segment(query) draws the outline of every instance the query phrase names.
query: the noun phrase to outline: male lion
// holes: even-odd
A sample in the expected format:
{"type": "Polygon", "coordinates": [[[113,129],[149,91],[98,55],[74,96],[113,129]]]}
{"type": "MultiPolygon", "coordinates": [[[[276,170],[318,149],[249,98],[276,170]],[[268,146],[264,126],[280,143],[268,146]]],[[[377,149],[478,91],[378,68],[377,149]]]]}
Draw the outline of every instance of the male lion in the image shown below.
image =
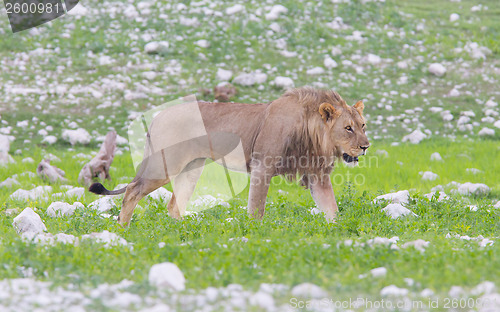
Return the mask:
{"type": "MultiPolygon", "coordinates": [[[[216,103],[197,102],[208,137],[208,142],[197,142],[180,145],[175,159],[168,150],[152,151],[142,164],[136,176],[129,185],[119,190],[111,191],[104,188],[102,184],[96,183],[90,186],[89,190],[97,194],[110,195],[125,193],[122,209],[118,219],[121,224],[128,225],[137,202],[151,192],[173,180],[174,184],[182,187],[174,188],[174,193],[167,207],[170,215],[175,218],[180,218],[200,176],[206,159],[219,160],[234,148],[234,144],[226,143],[236,136],[239,140],[243,148],[245,159],[244,169],[229,158],[223,163],[227,168],[244,170],[250,173],[250,185],[248,201],[248,214],[258,219],[263,218],[269,185],[273,176],[282,175],[293,178],[300,176],[302,185],[310,189],[311,194],[318,207],[324,212],[327,219],[334,221],[338,208],[329,175],[333,168],[335,159],[341,159],[349,163],[357,163],[359,155],[364,155],[370,144],[365,133],[364,104],[360,100],[352,107],[348,106],[338,93],[330,90],[318,90],[311,88],[299,88],[288,91],[278,99],[266,104],[216,103]],[[164,164],[169,162],[168,170],[162,178],[154,178],[159,166],[153,164],[164,164]]],[[[147,135],[149,140],[164,131],[165,123],[155,122],[156,116],[147,135]]]]}

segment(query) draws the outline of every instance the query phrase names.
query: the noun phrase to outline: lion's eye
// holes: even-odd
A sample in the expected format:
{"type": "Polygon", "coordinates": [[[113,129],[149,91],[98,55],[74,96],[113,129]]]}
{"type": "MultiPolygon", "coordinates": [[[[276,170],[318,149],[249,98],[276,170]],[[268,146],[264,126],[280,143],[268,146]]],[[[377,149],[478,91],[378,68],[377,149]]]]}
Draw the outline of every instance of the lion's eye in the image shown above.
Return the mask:
{"type": "Polygon", "coordinates": [[[349,132],[353,132],[353,130],[351,126],[348,126],[344,128],[349,132]]]}

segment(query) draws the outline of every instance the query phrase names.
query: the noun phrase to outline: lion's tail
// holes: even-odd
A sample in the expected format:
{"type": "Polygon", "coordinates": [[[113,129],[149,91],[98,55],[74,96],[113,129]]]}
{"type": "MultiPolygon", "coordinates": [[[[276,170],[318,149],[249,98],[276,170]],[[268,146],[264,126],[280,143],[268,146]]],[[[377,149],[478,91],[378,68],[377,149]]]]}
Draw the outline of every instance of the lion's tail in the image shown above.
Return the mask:
{"type": "Polygon", "coordinates": [[[108,190],[100,183],[94,183],[89,187],[89,191],[96,194],[103,195],[116,195],[121,194],[125,192],[127,187],[122,188],[118,190],[108,190]]]}

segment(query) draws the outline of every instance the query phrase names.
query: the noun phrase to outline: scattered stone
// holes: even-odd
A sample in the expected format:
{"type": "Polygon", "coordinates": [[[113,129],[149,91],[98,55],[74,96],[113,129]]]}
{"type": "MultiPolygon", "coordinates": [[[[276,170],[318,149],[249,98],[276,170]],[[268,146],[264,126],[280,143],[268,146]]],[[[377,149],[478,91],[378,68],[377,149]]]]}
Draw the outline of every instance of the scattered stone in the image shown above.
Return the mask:
{"type": "Polygon", "coordinates": [[[31,190],[17,189],[19,190],[17,190],[9,196],[10,199],[22,201],[32,200],[33,201],[40,199],[46,196],[48,193],[52,192],[52,187],[50,186],[39,186],[31,190]]]}
{"type": "Polygon", "coordinates": [[[292,296],[302,298],[318,299],[325,298],[329,295],[329,294],[320,287],[314,284],[310,283],[303,283],[293,287],[291,291],[292,296]]]}
{"type": "Polygon", "coordinates": [[[427,248],[429,246],[430,242],[421,239],[417,239],[417,240],[404,243],[402,246],[402,248],[414,247],[417,251],[418,250],[422,252],[426,250],[424,249],[427,248]]]}
{"type": "Polygon", "coordinates": [[[144,47],[144,51],[149,54],[153,54],[166,53],[168,52],[169,44],[167,41],[160,41],[158,42],[154,41],[147,43],[144,47]]]}
{"type": "Polygon", "coordinates": [[[294,83],[292,79],[288,77],[285,77],[279,76],[274,79],[274,83],[277,87],[285,89],[289,89],[294,87],[294,83]]]}
{"type": "Polygon", "coordinates": [[[13,186],[20,185],[20,183],[14,178],[10,178],[10,177],[4,180],[4,181],[0,183],[0,188],[11,188],[13,186]]]}
{"type": "Polygon", "coordinates": [[[442,157],[441,156],[438,152],[434,152],[436,153],[431,154],[430,160],[433,161],[443,161],[442,157]]]}
{"type": "Polygon", "coordinates": [[[323,63],[325,67],[329,69],[336,68],[338,67],[338,63],[329,56],[325,56],[324,61],[323,63]]]}
{"type": "Polygon", "coordinates": [[[219,68],[216,75],[217,79],[221,81],[228,81],[232,78],[233,74],[233,72],[229,70],[224,70],[226,69],[219,68]]]}
{"type": "Polygon", "coordinates": [[[434,63],[429,65],[428,70],[430,73],[438,77],[441,77],[445,75],[446,71],[446,69],[442,64],[438,63],[434,63]]]}
{"type": "Polygon", "coordinates": [[[73,215],[76,209],[79,208],[84,208],[83,204],[79,202],[76,202],[72,205],[68,203],[64,202],[57,201],[50,204],[46,211],[49,216],[54,217],[65,216],[69,216],[73,215]]]}
{"type": "Polygon", "coordinates": [[[450,22],[454,22],[458,20],[460,18],[459,14],[455,13],[452,13],[450,16],[450,22]]]}
{"type": "Polygon", "coordinates": [[[319,75],[324,73],[326,71],[321,67],[315,67],[311,69],[307,69],[306,74],[311,75],[319,75]]]}
{"type": "Polygon", "coordinates": [[[86,130],[82,128],[79,128],[75,130],[64,129],[62,133],[62,138],[67,141],[72,145],[78,144],[82,144],[85,145],[90,143],[91,138],[90,134],[86,130]]]}
{"type": "Polygon", "coordinates": [[[88,207],[92,209],[97,210],[102,213],[110,210],[115,207],[116,207],[116,205],[111,197],[102,197],[98,199],[89,204],[88,207]]]}
{"type": "Polygon", "coordinates": [[[34,209],[28,207],[23,210],[18,216],[13,219],[13,225],[18,233],[24,233],[31,232],[36,234],[41,233],[47,230],[39,215],[32,210],[34,209]]]}
{"type": "Polygon", "coordinates": [[[99,232],[101,233],[96,232],[89,234],[83,235],[81,238],[82,240],[91,239],[95,241],[97,243],[103,243],[106,248],[108,248],[114,246],[125,246],[128,244],[127,241],[116,234],[106,230],[102,232],[99,232]]]}
{"type": "Polygon", "coordinates": [[[147,197],[153,200],[160,201],[168,202],[172,197],[172,192],[171,192],[166,189],[162,187],[161,187],[156,190],[148,194],[147,197]]]}
{"type": "Polygon", "coordinates": [[[400,288],[394,285],[390,285],[385,287],[381,290],[380,295],[385,297],[389,296],[393,296],[398,297],[405,296],[409,293],[408,289],[402,288],[400,288]]]}
{"type": "Polygon", "coordinates": [[[426,172],[421,172],[422,178],[422,180],[427,181],[432,181],[436,180],[439,176],[436,174],[430,171],[424,171],[426,172]]]}
{"type": "Polygon", "coordinates": [[[50,181],[52,183],[60,182],[64,182],[68,180],[63,176],[65,176],[65,172],[57,167],[50,164],[50,160],[44,159],[39,164],[36,171],[37,173],[42,179],[50,181]]]}
{"type": "Polygon", "coordinates": [[[233,79],[232,83],[243,86],[251,86],[255,84],[260,84],[264,83],[267,79],[267,74],[262,73],[258,72],[255,72],[251,73],[244,73],[237,76],[233,79]]]}
{"type": "Polygon", "coordinates": [[[466,183],[459,185],[457,189],[460,195],[485,195],[489,193],[490,192],[490,188],[486,185],[481,183],[474,183],[466,182],[466,183]]]}
{"type": "Polygon", "coordinates": [[[481,129],[478,134],[480,136],[494,136],[495,134],[495,130],[485,127],[481,129]]]}
{"type": "Polygon", "coordinates": [[[313,207],[310,211],[311,214],[313,215],[317,215],[321,213],[321,210],[316,207],[313,207]]]}
{"type": "Polygon", "coordinates": [[[394,193],[390,193],[383,195],[377,196],[374,200],[374,202],[383,201],[381,200],[386,200],[392,203],[397,203],[404,204],[409,202],[409,191],[407,190],[402,190],[404,191],[399,191],[394,193]]]}
{"type": "Polygon", "coordinates": [[[171,289],[175,291],[183,291],[185,288],[185,278],[183,274],[179,268],[173,263],[167,262],[164,263],[156,264],[152,266],[149,272],[149,283],[154,286],[158,288],[164,288],[171,289]]]}
{"type": "Polygon", "coordinates": [[[228,15],[232,15],[245,11],[245,7],[244,6],[240,4],[237,4],[233,6],[226,9],[225,12],[228,15]]]}
{"type": "Polygon", "coordinates": [[[381,211],[385,212],[385,214],[393,219],[396,219],[402,216],[410,215],[417,216],[417,215],[410,210],[406,208],[400,204],[389,204],[389,205],[382,209],[381,211]]]}
{"type": "Polygon", "coordinates": [[[226,207],[231,207],[228,203],[223,200],[219,198],[216,198],[210,195],[204,195],[199,197],[191,203],[192,207],[197,209],[209,207],[213,207],[219,205],[226,207]]]}
{"type": "Polygon", "coordinates": [[[274,5],[269,12],[265,16],[266,20],[274,20],[278,19],[281,14],[286,14],[288,11],[288,9],[282,5],[274,5]]]}
{"type": "Polygon", "coordinates": [[[381,277],[386,276],[387,272],[387,269],[384,267],[380,267],[378,268],[377,268],[370,270],[372,277],[381,277]]]}
{"type": "Polygon", "coordinates": [[[417,144],[421,142],[423,139],[427,138],[427,135],[422,132],[418,129],[417,129],[410,134],[403,137],[402,141],[404,142],[408,141],[413,144],[417,144]]]}
{"type": "Polygon", "coordinates": [[[424,195],[424,197],[429,198],[427,199],[431,200],[433,199],[436,194],[437,196],[437,201],[440,202],[444,200],[445,200],[449,199],[449,195],[448,197],[447,194],[441,191],[436,191],[438,192],[432,192],[424,195]]]}

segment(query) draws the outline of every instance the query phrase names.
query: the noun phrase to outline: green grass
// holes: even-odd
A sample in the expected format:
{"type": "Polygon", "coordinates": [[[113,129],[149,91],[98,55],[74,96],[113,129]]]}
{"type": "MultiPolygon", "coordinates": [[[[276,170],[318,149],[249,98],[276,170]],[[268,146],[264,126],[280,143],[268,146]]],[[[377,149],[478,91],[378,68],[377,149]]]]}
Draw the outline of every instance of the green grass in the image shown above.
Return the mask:
{"type": "MultiPolygon", "coordinates": [[[[239,87],[235,102],[255,103],[272,101],[284,92],[270,83],[278,76],[292,77],[296,86],[310,85],[335,89],[351,104],[363,98],[371,147],[356,169],[339,164],[331,177],[340,209],[337,224],[327,223],[322,216],[309,213],[314,204],[308,190],[279,178],[274,178],[263,222],[249,219],[245,210],[248,188],[230,202],[230,207],[215,206],[177,222],[168,217],[165,202],[141,200],[129,228],[124,229],[86,206],[99,197],[88,192],[83,199],[67,198],[68,202],[80,200],[86,207],[71,217],[51,218],[45,211],[53,199],[15,202],[8,197],[17,188],[0,188],[0,279],[24,276],[21,267],[34,269],[35,278],[65,285],[92,286],[129,279],[135,282],[134,293],[143,294],[150,289],[146,278],[151,265],[168,260],[177,264],[187,278],[187,287],[195,290],[238,283],[255,291],[261,283],[281,283],[289,286],[312,281],[340,298],[361,295],[377,296],[383,287],[392,284],[409,289],[414,294],[428,287],[443,297],[456,284],[468,290],[485,279],[500,284],[499,210],[491,207],[500,199],[499,130],[487,140],[476,135],[484,127],[494,128],[491,122],[482,120],[486,115],[485,101],[492,99],[499,103],[500,57],[500,7],[497,0],[480,1],[488,10],[470,11],[477,1],[391,1],[373,3],[356,0],[345,3],[287,0],[280,2],[290,11],[275,21],[265,20],[267,1],[245,2],[246,13],[233,16],[212,16],[196,9],[177,12],[175,2],[155,1],[150,12],[137,19],[122,15],[128,3],[137,5],[139,1],[83,2],[93,13],[81,18],[66,16],[40,27],[38,32],[11,33],[5,16],[0,16],[0,132],[15,136],[10,150],[17,162],[0,168],[0,182],[16,174],[23,190],[48,183],[37,177],[31,178],[23,172],[34,172],[39,161],[50,152],[62,159],[52,163],[66,171],[67,183],[76,187],[78,174],[86,159],[72,157],[80,153],[88,154],[100,147],[94,139],[87,147],[73,147],[60,140],[52,146],[41,143],[44,136],[37,132],[50,126],[49,134],[59,138],[73,120],[96,138],[113,128],[125,138],[131,112],[143,112],[184,95],[195,94],[199,100],[213,100],[213,94],[204,95],[203,89],[211,89],[220,82],[215,79],[218,67],[233,71],[234,76],[258,70],[269,74],[265,84],[239,87]],[[46,246],[23,242],[12,226],[13,217],[2,213],[8,209],[22,210],[27,207],[36,208],[50,232],[80,235],[107,230],[126,238],[130,246],[109,248],[86,241],[77,246],[65,245],[46,246]],[[446,185],[452,181],[484,183],[491,188],[489,195],[462,197],[445,190],[452,199],[443,202],[429,201],[423,196],[437,185],[446,185]],[[392,220],[380,211],[386,203],[372,203],[377,195],[408,189],[413,197],[407,207],[419,216],[392,220]],[[361,243],[373,238],[399,236],[399,244],[421,238],[431,243],[424,253],[410,248],[394,250],[387,246],[344,246],[345,239],[361,243]],[[418,145],[392,145],[417,128],[432,136],[418,145]],[[456,122],[464,110],[475,112],[473,131],[459,132],[456,122]],[[495,241],[494,245],[480,248],[478,242],[444,238],[449,233],[475,237],[481,235],[495,241]],[[153,56],[144,53],[144,45],[151,41],[169,41],[168,52],[153,56]],[[307,69],[322,65],[327,54],[340,65],[314,77],[306,74],[307,69]],[[472,41],[492,51],[483,59],[473,59],[463,48],[472,41]],[[429,63],[441,62],[448,68],[445,77],[435,77],[428,72],[429,63]],[[388,269],[387,277],[358,279],[359,275],[381,266],[388,269]],[[455,117],[446,123],[439,113],[431,113],[430,107],[442,107],[455,117]],[[335,30],[325,25],[340,16],[348,28],[335,30]],[[180,16],[199,19],[199,26],[185,26],[178,22],[180,16]],[[41,93],[20,94],[12,92],[14,87],[39,88],[41,93]],[[421,171],[432,171],[440,176],[434,181],[421,181],[421,171]],[[380,56],[383,62],[376,66],[363,60],[370,53],[380,56]],[[462,84],[460,97],[447,96],[452,88],[462,84]],[[363,42],[348,39],[356,30],[363,32],[363,42]],[[201,39],[209,40],[211,46],[203,49],[194,44],[201,39]],[[430,154],[440,152],[444,162],[430,161],[430,154]],[[142,74],[147,71],[157,72],[157,77],[148,81],[142,74]],[[115,62],[100,65],[99,58],[109,55],[115,62]],[[296,57],[285,58],[279,51],[297,52],[296,57]],[[269,29],[273,21],[282,28],[278,33],[269,29]],[[459,21],[449,22],[450,13],[460,14],[459,21]],[[483,171],[476,175],[466,172],[467,167],[483,171]],[[28,128],[17,127],[17,122],[28,120],[28,128]],[[34,164],[20,162],[26,157],[33,157],[34,164]],[[130,97],[129,92],[144,93],[139,98],[130,97]],[[409,287],[404,279],[412,278],[416,283],[409,287]],[[331,53],[333,47],[342,49],[338,56],[331,53]],[[479,211],[470,211],[468,205],[478,205],[479,211]],[[408,68],[397,67],[402,60],[408,68]],[[246,237],[249,242],[231,239],[246,237]],[[102,97],[96,97],[94,91],[102,92],[102,97]],[[260,21],[248,18],[253,13],[260,21]]],[[[135,174],[126,148],[120,147],[111,169],[112,181],[105,184],[109,189],[131,180],[135,174]]],[[[222,12],[234,3],[210,1],[213,10],[222,12]]],[[[121,204],[118,197],[111,215],[117,217],[121,204]]],[[[60,184],[53,184],[53,194],[61,191],[60,184]]],[[[106,310],[98,303],[94,310],[106,310]]],[[[209,189],[213,196],[220,190],[209,189]]],[[[206,174],[205,181],[215,179],[206,174]]]]}
{"type": "MultiPolygon", "coordinates": [[[[64,233],[76,236],[106,230],[118,233],[134,247],[114,247],[107,249],[102,245],[83,241],[79,246],[66,245],[44,246],[23,242],[12,226],[12,218],[2,214],[0,227],[3,233],[0,245],[0,261],[5,264],[0,270],[0,278],[18,277],[20,266],[33,268],[37,278],[64,283],[79,283],[95,285],[106,282],[118,282],[125,278],[141,284],[147,284],[147,273],[153,264],[166,261],[175,262],[186,275],[188,288],[202,289],[211,286],[225,286],[235,282],[254,290],[262,283],[280,283],[292,285],[307,281],[317,284],[332,292],[346,295],[361,293],[375,295],[382,287],[392,284],[404,286],[403,278],[413,278],[422,288],[430,288],[443,294],[453,285],[473,286],[484,280],[500,281],[497,269],[500,249],[498,243],[481,249],[478,242],[444,238],[448,233],[493,238],[498,236],[500,211],[491,207],[493,199],[497,199],[500,187],[495,179],[495,155],[487,153],[492,141],[454,142],[433,140],[417,145],[391,146],[377,143],[373,148],[387,150],[390,156],[370,156],[376,161],[372,167],[348,168],[341,167],[332,175],[363,175],[367,182],[356,186],[353,181],[335,186],[340,212],[337,224],[327,223],[321,215],[311,215],[309,210],[314,204],[307,190],[279,179],[274,180],[263,221],[250,220],[242,206],[246,206],[246,191],[231,201],[231,207],[216,206],[177,222],[167,216],[166,203],[142,200],[129,228],[123,229],[111,218],[105,218],[89,208],[78,210],[74,216],[52,218],[45,213],[50,201],[22,203],[7,199],[10,190],[1,190],[5,202],[1,209],[35,207],[51,233],[64,233]],[[452,180],[463,182],[484,182],[493,189],[489,196],[465,198],[452,196],[451,200],[443,202],[429,201],[421,196],[434,185],[447,183],[452,180]],[[419,216],[393,220],[380,211],[385,205],[371,202],[375,195],[393,190],[411,189],[412,199],[407,207],[419,216]],[[425,253],[409,249],[392,250],[387,246],[367,247],[350,247],[342,245],[344,240],[353,239],[356,243],[377,237],[400,237],[398,245],[418,238],[431,242],[425,253]],[[381,279],[369,278],[361,282],[358,276],[380,266],[388,268],[388,276],[381,279]],[[418,171],[431,170],[441,175],[436,182],[421,183],[418,171]],[[469,176],[463,172],[469,165],[485,171],[481,176],[469,176]],[[431,152],[442,152],[445,162],[438,163],[429,161],[431,152]],[[475,203],[481,208],[473,213],[468,206],[475,203]],[[247,242],[228,239],[247,237],[247,242]],[[471,160],[466,160],[459,154],[467,154],[471,160]],[[163,249],[157,245],[161,242],[167,243],[163,249]]],[[[132,176],[128,156],[116,156],[111,187],[124,180],[119,177],[132,176]]],[[[34,169],[34,165],[23,164],[19,161],[0,176],[5,178],[12,174],[34,169]]],[[[72,180],[77,176],[79,167],[70,162],[56,162],[72,180]]],[[[45,184],[36,179],[20,179],[23,186],[45,184]]],[[[62,159],[69,159],[78,152],[62,152],[51,151],[62,159]]],[[[82,202],[87,205],[98,197],[87,192],[82,202]]],[[[120,208],[114,208],[111,215],[117,216],[120,208]]]]}

